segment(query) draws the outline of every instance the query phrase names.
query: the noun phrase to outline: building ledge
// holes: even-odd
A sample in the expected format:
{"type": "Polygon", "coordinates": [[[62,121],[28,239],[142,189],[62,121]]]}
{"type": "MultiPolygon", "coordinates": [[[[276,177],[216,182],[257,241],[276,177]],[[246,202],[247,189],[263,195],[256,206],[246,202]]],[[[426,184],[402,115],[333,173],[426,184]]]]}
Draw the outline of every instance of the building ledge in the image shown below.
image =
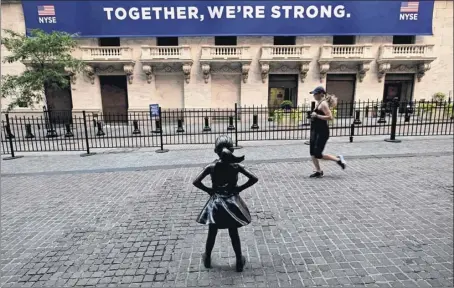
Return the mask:
{"type": "Polygon", "coordinates": [[[248,78],[248,74],[250,69],[250,65],[252,61],[252,59],[249,46],[217,46],[204,45],[202,48],[200,62],[203,76],[205,83],[209,82],[211,72],[212,72],[212,65],[236,64],[240,65],[239,71],[241,72],[243,82],[246,83],[248,78]]]}
{"type": "Polygon", "coordinates": [[[183,45],[185,46],[141,46],[141,62],[144,63],[179,62],[188,62],[188,61],[192,62],[191,57],[191,50],[189,46],[183,45]]]}
{"type": "Polygon", "coordinates": [[[386,44],[381,46],[379,56],[377,60],[378,68],[378,79],[380,83],[387,72],[399,73],[415,73],[419,82],[420,81],[431,67],[431,63],[437,58],[434,56],[433,49],[434,45],[430,44],[406,44],[402,45],[386,44]]]}
{"type": "Polygon", "coordinates": [[[87,64],[84,69],[85,75],[89,78],[91,83],[94,84],[94,81],[97,74],[102,71],[112,72],[116,70],[114,67],[120,65],[127,77],[129,84],[132,84],[133,80],[133,72],[135,63],[132,56],[132,49],[129,47],[116,46],[108,47],[100,47],[80,46],[79,48],[82,54],[81,60],[87,64]]]}
{"type": "Polygon", "coordinates": [[[280,62],[307,61],[311,61],[310,50],[311,45],[266,45],[261,47],[261,54],[260,61],[265,62],[274,62],[272,61],[280,62]]]}
{"type": "Polygon", "coordinates": [[[21,4],[22,2],[22,0],[2,0],[1,3],[2,4],[21,4]]]}
{"type": "Polygon", "coordinates": [[[308,72],[309,68],[309,64],[312,59],[310,55],[310,45],[265,45],[261,47],[261,56],[259,60],[261,71],[262,82],[265,83],[268,77],[269,73],[273,68],[278,70],[278,67],[282,67],[282,65],[292,65],[297,67],[300,77],[301,82],[304,82],[308,72]]]}
{"type": "Polygon", "coordinates": [[[183,72],[186,83],[190,83],[190,77],[193,61],[191,58],[191,51],[189,46],[183,45],[185,46],[141,46],[141,56],[140,61],[142,64],[142,69],[146,76],[148,83],[151,83],[156,73],[160,73],[183,72]]]}
{"type": "Polygon", "coordinates": [[[96,47],[82,46],[78,48],[82,51],[82,60],[88,63],[97,63],[108,62],[113,63],[111,62],[124,63],[133,62],[132,51],[131,47],[96,47]]]}
{"type": "Polygon", "coordinates": [[[320,57],[318,61],[319,65],[320,80],[323,81],[328,73],[356,73],[360,82],[362,82],[366,74],[370,69],[370,64],[374,59],[371,50],[372,45],[368,44],[354,45],[332,45],[324,44],[320,49],[320,57]]]}

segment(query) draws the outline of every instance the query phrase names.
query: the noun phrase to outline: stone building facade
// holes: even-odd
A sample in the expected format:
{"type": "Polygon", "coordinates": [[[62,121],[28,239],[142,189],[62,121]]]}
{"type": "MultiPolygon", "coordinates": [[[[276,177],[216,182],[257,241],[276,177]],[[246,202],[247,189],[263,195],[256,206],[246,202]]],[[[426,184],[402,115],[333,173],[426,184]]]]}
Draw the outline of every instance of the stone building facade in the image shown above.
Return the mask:
{"type": "MultiPolygon", "coordinates": [[[[433,36],[398,37],[388,36],[325,37],[306,36],[296,37],[181,37],[177,39],[137,38],[105,39],[104,43],[117,43],[113,45],[102,44],[104,40],[85,38],[78,40],[81,46],[73,54],[85,61],[87,65],[83,74],[71,75],[71,89],[62,97],[52,103],[55,109],[79,111],[83,110],[95,112],[107,111],[117,113],[148,110],[150,104],[158,104],[164,108],[232,108],[236,102],[240,105],[273,105],[273,101],[291,100],[295,104],[301,105],[311,100],[310,89],[320,85],[326,86],[328,91],[335,94],[343,101],[372,100],[383,100],[397,94],[402,99],[430,99],[434,93],[441,92],[452,97],[453,81],[453,1],[434,1],[433,36]]],[[[24,33],[25,29],[23,10],[19,1],[1,4],[2,27],[24,33]]],[[[2,74],[20,73],[26,68],[20,63],[6,64],[2,63],[2,74]]],[[[6,107],[8,100],[3,99],[2,108],[6,107]]],[[[16,110],[29,110],[34,108],[23,107],[16,110]]],[[[2,47],[3,56],[9,52],[2,47]]]]}

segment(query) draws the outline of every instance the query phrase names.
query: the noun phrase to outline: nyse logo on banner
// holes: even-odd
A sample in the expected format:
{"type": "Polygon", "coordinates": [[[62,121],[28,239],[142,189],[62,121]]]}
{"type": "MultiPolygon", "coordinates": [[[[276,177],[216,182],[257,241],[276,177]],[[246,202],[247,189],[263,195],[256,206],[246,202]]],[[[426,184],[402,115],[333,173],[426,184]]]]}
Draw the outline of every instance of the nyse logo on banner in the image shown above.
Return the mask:
{"type": "Polygon", "coordinates": [[[408,20],[413,21],[418,20],[419,5],[419,1],[410,1],[406,2],[402,2],[401,4],[400,11],[400,20],[408,20]]]}
{"type": "Polygon", "coordinates": [[[55,9],[53,5],[44,5],[42,6],[38,6],[37,9],[38,13],[38,17],[39,23],[46,24],[53,24],[57,23],[57,21],[55,15],[55,9]]]}

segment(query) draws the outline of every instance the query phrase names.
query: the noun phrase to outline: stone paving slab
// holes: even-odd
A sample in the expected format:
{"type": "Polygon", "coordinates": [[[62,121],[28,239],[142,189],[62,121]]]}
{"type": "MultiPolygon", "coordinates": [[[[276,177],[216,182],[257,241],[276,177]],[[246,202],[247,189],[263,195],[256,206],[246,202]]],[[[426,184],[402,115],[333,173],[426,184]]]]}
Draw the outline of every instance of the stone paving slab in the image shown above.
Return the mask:
{"type": "MultiPolygon", "coordinates": [[[[169,146],[170,152],[161,154],[155,153],[155,149],[121,149],[99,150],[97,155],[89,157],[80,157],[80,153],[67,153],[55,152],[42,154],[32,153],[18,153],[25,158],[1,162],[1,174],[36,173],[66,171],[118,169],[125,168],[129,169],[134,168],[142,169],[146,167],[161,167],[169,165],[189,166],[200,165],[212,161],[215,157],[213,150],[213,144],[209,145],[183,145],[169,146]]],[[[377,156],[431,153],[453,153],[453,136],[421,137],[402,137],[402,143],[390,143],[383,141],[384,136],[376,136],[374,137],[360,137],[352,143],[348,143],[348,138],[330,138],[326,148],[326,153],[343,154],[347,158],[361,156],[377,156]]],[[[237,151],[238,155],[242,154],[246,155],[246,162],[251,162],[290,159],[307,159],[309,155],[309,147],[302,141],[258,141],[256,142],[244,142],[240,143],[244,148],[237,151]]]]}
{"type": "Polygon", "coordinates": [[[244,254],[249,261],[243,274],[234,272],[234,254],[226,231],[219,233],[213,256],[214,269],[204,269],[201,259],[207,228],[194,222],[208,195],[192,187],[191,181],[202,168],[172,168],[149,171],[95,173],[88,169],[84,173],[46,176],[20,175],[2,177],[2,255],[0,284],[4,287],[18,286],[25,287],[119,287],[335,287],[453,287],[453,157],[422,156],[408,158],[377,158],[352,160],[344,172],[334,165],[325,164],[325,179],[307,179],[312,169],[309,161],[253,164],[250,168],[260,179],[259,183],[241,194],[252,212],[253,224],[240,229],[244,254]]]}

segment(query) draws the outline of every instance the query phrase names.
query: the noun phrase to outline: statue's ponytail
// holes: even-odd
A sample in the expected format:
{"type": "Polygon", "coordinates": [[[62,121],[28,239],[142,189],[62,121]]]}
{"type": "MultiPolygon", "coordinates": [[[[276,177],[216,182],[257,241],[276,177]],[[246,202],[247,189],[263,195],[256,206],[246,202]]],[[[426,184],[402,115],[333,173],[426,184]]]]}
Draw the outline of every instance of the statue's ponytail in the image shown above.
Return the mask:
{"type": "Polygon", "coordinates": [[[243,161],[244,161],[244,156],[238,157],[237,157],[227,148],[223,148],[219,156],[220,156],[220,159],[225,163],[239,163],[243,161]]]}

